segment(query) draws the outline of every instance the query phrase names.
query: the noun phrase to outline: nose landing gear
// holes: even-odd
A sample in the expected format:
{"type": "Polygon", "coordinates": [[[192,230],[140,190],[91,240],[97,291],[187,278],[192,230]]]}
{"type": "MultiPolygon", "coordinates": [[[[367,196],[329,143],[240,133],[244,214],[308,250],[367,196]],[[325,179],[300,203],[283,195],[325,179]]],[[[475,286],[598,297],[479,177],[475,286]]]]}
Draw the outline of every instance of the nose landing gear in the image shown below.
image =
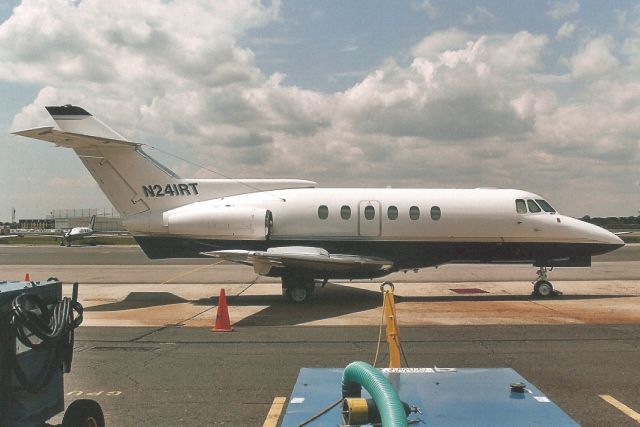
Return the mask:
{"type": "Polygon", "coordinates": [[[552,296],[560,295],[563,293],[554,289],[552,283],[548,279],[547,272],[553,271],[553,266],[551,269],[547,269],[547,267],[540,267],[536,272],[538,279],[532,282],[534,286],[532,296],[544,298],[548,298],[552,296]]]}

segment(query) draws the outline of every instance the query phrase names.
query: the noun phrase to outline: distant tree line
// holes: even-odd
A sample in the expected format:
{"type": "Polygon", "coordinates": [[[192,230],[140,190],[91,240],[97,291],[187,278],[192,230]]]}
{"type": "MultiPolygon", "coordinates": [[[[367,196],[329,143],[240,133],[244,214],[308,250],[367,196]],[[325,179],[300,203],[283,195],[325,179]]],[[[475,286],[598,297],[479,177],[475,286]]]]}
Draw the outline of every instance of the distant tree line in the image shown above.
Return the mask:
{"type": "Polygon", "coordinates": [[[579,219],[608,229],[640,229],[640,216],[616,217],[590,217],[588,214],[579,219]]]}

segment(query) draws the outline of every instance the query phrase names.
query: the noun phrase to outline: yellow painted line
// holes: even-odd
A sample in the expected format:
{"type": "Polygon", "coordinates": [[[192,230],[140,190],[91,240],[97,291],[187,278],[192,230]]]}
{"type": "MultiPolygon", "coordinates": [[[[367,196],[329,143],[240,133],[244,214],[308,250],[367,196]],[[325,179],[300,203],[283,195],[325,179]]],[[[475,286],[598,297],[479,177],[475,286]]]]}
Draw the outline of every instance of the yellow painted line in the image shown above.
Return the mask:
{"type": "Polygon", "coordinates": [[[287,398],[285,397],[275,397],[272,403],[271,407],[263,424],[263,427],[276,427],[285,403],[287,398]]]}
{"type": "Polygon", "coordinates": [[[212,264],[203,265],[173,277],[162,283],[160,284],[162,285],[167,284],[172,281],[182,277],[186,276],[195,272],[198,271],[205,269],[205,268],[219,264],[223,262],[223,260],[222,260],[212,264]]]}
{"type": "Polygon", "coordinates": [[[627,406],[609,395],[599,395],[600,399],[601,398],[634,420],[640,424],[640,414],[627,406]]]}

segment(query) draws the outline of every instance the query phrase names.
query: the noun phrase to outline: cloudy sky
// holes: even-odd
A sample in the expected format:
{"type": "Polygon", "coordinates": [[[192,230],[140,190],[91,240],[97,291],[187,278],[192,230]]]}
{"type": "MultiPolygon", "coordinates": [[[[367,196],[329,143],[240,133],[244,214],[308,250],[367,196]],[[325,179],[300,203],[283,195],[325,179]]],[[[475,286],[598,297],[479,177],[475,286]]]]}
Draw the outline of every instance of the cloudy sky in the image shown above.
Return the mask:
{"type": "MultiPolygon", "coordinates": [[[[316,180],[321,186],[464,187],[497,187],[526,189],[545,195],[559,211],[571,215],[636,215],[640,206],[640,7],[636,2],[564,1],[330,1],[244,1],[147,0],[143,2],[86,0],[0,0],[0,215],[0,220],[8,220],[13,206],[19,218],[42,217],[57,208],[111,207],[73,152],[42,142],[7,135],[9,131],[50,124],[44,105],[79,104],[130,139],[152,145],[234,177],[284,177],[316,180]]],[[[159,159],[183,176],[216,177],[165,155],[159,159]]]]}

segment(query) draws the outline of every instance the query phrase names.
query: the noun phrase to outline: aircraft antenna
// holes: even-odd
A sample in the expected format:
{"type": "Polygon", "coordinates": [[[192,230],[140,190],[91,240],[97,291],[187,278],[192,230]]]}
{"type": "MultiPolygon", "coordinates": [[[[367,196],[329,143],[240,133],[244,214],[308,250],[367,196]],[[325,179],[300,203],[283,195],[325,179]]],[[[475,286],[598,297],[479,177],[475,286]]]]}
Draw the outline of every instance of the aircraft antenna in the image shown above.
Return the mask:
{"type": "Polygon", "coordinates": [[[166,151],[148,144],[142,144],[144,146],[180,160],[204,170],[208,171],[223,178],[232,180],[237,182],[255,191],[268,193],[272,196],[284,202],[287,200],[274,194],[269,190],[265,190],[245,182],[239,179],[228,176],[220,172],[177,155],[166,151]]]}

